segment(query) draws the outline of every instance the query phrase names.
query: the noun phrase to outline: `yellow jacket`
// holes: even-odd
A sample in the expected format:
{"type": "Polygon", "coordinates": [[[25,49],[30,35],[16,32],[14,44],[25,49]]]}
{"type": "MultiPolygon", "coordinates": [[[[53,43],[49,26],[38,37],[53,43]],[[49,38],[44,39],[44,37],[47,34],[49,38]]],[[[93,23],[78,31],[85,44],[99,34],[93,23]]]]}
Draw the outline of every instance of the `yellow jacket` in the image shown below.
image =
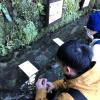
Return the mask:
{"type": "MultiPolygon", "coordinates": [[[[77,89],[83,93],[85,97],[89,100],[100,100],[100,63],[96,63],[94,67],[79,77],[75,79],[68,81],[64,82],[64,80],[59,80],[54,82],[55,87],[58,88],[69,88],[69,87],[77,89]]],[[[46,97],[46,90],[44,89],[40,89],[42,90],[37,91],[36,96],[36,100],[48,100],[46,97]]],[[[61,93],[58,97],[58,99],[56,100],[74,100],[72,96],[70,94],[66,93],[61,93]]]]}

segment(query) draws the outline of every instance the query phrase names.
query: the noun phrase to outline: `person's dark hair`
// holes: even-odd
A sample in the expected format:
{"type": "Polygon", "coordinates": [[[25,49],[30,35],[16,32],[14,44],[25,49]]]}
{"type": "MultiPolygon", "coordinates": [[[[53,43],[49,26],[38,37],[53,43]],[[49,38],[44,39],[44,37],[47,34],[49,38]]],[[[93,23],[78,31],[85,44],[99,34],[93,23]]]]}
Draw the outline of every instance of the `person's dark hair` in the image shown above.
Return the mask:
{"type": "Polygon", "coordinates": [[[72,68],[78,73],[78,76],[84,73],[85,72],[89,69],[90,69],[90,62],[91,64],[93,54],[92,51],[91,47],[90,47],[87,45],[83,43],[78,41],[79,40],[71,40],[65,43],[60,47],[59,48],[57,52],[57,58],[62,64],[66,66],[70,66],[72,68]]]}

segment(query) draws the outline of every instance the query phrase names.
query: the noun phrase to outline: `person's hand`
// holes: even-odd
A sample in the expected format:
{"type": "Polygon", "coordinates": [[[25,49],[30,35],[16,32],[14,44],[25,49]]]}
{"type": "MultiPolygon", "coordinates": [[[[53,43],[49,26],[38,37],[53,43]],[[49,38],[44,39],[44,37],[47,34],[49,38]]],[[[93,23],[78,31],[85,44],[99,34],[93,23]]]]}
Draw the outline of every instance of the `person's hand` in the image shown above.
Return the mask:
{"type": "Polygon", "coordinates": [[[88,28],[86,27],[88,26],[84,26],[85,29],[87,33],[87,36],[91,39],[93,39],[95,34],[98,32],[91,30],[88,28]]]}
{"type": "Polygon", "coordinates": [[[43,79],[38,79],[37,83],[36,81],[36,86],[37,90],[42,89],[47,89],[47,79],[45,78],[41,78],[43,79]]]}
{"type": "Polygon", "coordinates": [[[47,82],[47,90],[48,94],[49,92],[53,92],[52,91],[55,87],[53,83],[51,82],[47,82]]]}

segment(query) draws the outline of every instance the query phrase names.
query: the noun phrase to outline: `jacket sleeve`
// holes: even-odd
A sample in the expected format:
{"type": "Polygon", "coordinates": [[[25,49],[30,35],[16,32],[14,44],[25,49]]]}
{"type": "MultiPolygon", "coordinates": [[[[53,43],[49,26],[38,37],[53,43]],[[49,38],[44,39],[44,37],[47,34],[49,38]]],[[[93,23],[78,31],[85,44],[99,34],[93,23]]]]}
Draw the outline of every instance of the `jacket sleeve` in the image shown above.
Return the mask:
{"type": "Polygon", "coordinates": [[[57,89],[61,88],[66,89],[66,86],[64,80],[58,80],[52,83],[54,84],[54,85],[56,89],[57,89]]]}
{"type": "Polygon", "coordinates": [[[35,100],[48,100],[46,96],[47,94],[47,93],[46,89],[41,89],[36,91],[36,95],[35,100]]]}
{"type": "Polygon", "coordinates": [[[67,81],[62,80],[58,80],[54,82],[53,83],[55,87],[55,89],[67,89],[73,86],[72,82],[73,84],[73,82],[67,80],[67,81]]]}
{"type": "Polygon", "coordinates": [[[58,100],[74,100],[74,99],[70,94],[66,93],[62,93],[58,96],[58,100]]]}

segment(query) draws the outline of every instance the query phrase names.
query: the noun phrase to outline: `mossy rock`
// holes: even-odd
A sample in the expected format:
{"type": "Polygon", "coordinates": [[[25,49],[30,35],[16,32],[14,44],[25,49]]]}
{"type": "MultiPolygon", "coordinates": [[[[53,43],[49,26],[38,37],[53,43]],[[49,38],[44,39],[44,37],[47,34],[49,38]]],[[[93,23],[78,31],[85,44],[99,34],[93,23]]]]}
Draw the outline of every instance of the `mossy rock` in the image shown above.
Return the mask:
{"type": "Polygon", "coordinates": [[[14,53],[10,53],[4,56],[0,56],[0,62],[7,62],[12,60],[13,58],[14,53]]]}

